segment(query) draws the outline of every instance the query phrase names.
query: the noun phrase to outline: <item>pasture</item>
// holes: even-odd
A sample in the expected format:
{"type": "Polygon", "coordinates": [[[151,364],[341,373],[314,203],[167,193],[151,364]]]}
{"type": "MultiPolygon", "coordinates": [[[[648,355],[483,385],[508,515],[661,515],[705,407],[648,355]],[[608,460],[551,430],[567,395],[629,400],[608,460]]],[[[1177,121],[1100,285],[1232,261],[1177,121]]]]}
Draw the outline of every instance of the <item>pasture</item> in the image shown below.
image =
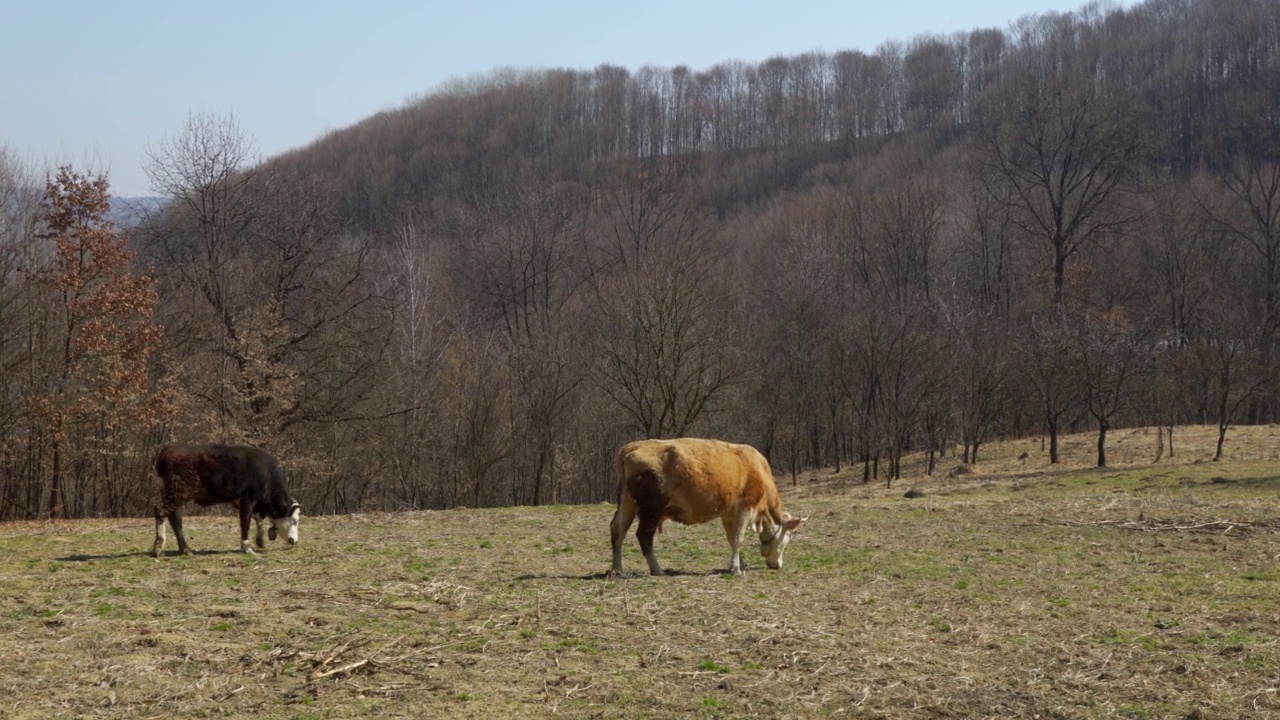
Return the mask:
{"type": "Polygon", "coordinates": [[[255,557],[238,553],[236,520],[229,515],[189,517],[187,534],[198,555],[150,558],[151,519],[0,524],[0,717],[244,717],[273,718],[399,717],[808,718],[1235,718],[1280,715],[1280,428],[1234,429],[1225,462],[1213,463],[1210,429],[1178,428],[1176,457],[1153,464],[1155,430],[1124,430],[1111,433],[1111,469],[1090,469],[1093,435],[1066,437],[1063,465],[1050,468],[1037,440],[989,446],[975,473],[955,473],[951,457],[934,478],[920,478],[917,464],[892,489],[828,471],[778,479],[789,511],[810,517],[789,548],[782,571],[766,571],[753,542],[744,577],[725,576],[729,552],[719,523],[688,527],[668,523],[655,548],[672,577],[649,578],[632,534],[627,539],[624,580],[608,582],[610,504],[304,518],[296,548],[277,542],[255,557]],[[914,486],[924,497],[903,497],[914,486]]]}

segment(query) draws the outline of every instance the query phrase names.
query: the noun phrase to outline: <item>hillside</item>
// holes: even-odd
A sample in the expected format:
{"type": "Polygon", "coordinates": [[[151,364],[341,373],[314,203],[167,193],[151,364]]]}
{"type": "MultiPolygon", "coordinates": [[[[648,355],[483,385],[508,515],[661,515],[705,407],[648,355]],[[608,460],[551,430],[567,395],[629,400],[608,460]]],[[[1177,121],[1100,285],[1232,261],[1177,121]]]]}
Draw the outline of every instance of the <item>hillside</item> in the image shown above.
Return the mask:
{"type": "Polygon", "coordinates": [[[0,600],[0,629],[9,640],[9,660],[0,669],[8,718],[112,716],[348,717],[365,716],[656,717],[1002,717],[1011,718],[1254,717],[1280,711],[1273,687],[1280,666],[1277,555],[1277,428],[1237,432],[1238,457],[1211,464],[1212,434],[1183,429],[1176,462],[1149,463],[1151,432],[1128,431],[1118,443],[1135,461],[1106,471],[1086,469],[1088,437],[1065,438],[1069,467],[1048,468],[1037,458],[1020,463],[1026,442],[992,445],[990,468],[972,475],[911,480],[925,497],[906,500],[901,487],[865,486],[823,471],[786,492],[787,507],[810,517],[777,573],[754,562],[745,577],[724,576],[728,548],[718,526],[668,526],[656,549],[674,575],[651,579],[631,541],[625,557],[631,577],[607,582],[609,505],[307,517],[298,547],[273,546],[253,558],[236,554],[231,518],[195,518],[189,525],[198,556],[149,558],[149,519],[0,524],[0,580],[9,591],[0,600]]]}
{"type": "Polygon", "coordinates": [[[1274,105],[1280,62],[1276,50],[1277,19],[1274,5],[1254,0],[1228,2],[1150,0],[1128,7],[1093,3],[1072,11],[1011,18],[1008,28],[976,28],[947,37],[925,36],[886,42],[872,53],[845,49],[777,57],[755,64],[729,60],[705,69],[646,67],[632,70],[607,64],[593,69],[507,70],[447,86],[396,109],[385,111],[271,161],[271,168],[326,178],[336,188],[341,217],[372,233],[390,233],[408,209],[425,219],[438,219],[442,202],[461,202],[501,188],[507,182],[599,182],[602,165],[639,160],[664,163],[696,186],[700,203],[723,219],[781,195],[827,182],[842,185],[890,141],[924,144],[929,155],[980,137],[1035,93],[1073,93],[1088,85],[1117,106],[1125,122],[1139,125],[1145,146],[1141,162],[1182,173],[1203,166],[1224,172],[1236,151],[1274,146],[1277,128],[1266,110],[1274,105]]]}

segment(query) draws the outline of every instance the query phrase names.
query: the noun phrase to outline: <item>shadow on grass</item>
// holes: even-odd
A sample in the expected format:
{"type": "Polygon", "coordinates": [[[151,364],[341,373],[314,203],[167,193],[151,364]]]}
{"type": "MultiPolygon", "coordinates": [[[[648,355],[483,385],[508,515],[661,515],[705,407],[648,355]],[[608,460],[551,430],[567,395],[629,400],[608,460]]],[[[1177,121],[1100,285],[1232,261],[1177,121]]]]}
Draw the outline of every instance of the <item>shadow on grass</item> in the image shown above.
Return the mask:
{"type": "Polygon", "coordinates": [[[1280,489],[1280,477],[1274,476],[1259,476],[1234,479],[1222,477],[1213,477],[1202,482],[1203,485],[1217,485],[1227,487],[1235,487],[1269,489],[1280,489]]]}
{"type": "MultiPolygon", "coordinates": [[[[645,571],[625,572],[615,578],[610,578],[608,571],[604,572],[581,575],[528,574],[515,577],[516,581],[525,581],[543,579],[570,580],[618,580],[641,579],[651,577],[649,573],[645,571]]],[[[664,577],[699,577],[726,576],[731,574],[727,569],[698,572],[693,572],[678,570],[664,569],[664,577]]]]}
{"type": "MultiPolygon", "coordinates": [[[[139,550],[137,551],[108,554],[91,555],[87,554],[79,554],[56,558],[54,560],[64,562],[83,562],[101,560],[121,559],[135,557],[141,557],[152,558],[149,550],[139,550]]],[[[241,554],[239,550],[198,550],[191,553],[197,556],[213,556],[220,555],[241,554]]],[[[163,552],[161,557],[177,557],[181,555],[177,550],[163,552]]]]}

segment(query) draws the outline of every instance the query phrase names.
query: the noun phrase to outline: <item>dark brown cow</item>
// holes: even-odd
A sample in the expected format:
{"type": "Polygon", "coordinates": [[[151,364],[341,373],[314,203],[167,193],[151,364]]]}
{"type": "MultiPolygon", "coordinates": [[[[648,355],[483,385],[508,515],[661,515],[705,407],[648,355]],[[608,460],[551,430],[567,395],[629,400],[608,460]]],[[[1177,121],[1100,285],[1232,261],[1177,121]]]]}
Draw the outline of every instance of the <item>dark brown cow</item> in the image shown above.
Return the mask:
{"type": "Polygon", "coordinates": [[[300,505],[291,498],[283,483],[281,471],[274,457],[260,449],[242,446],[212,445],[175,445],[162,448],[156,458],[156,471],[163,483],[161,501],[155,508],[156,535],[152,555],[159,558],[165,543],[164,521],[167,517],[177,539],[179,552],[185,554],[191,553],[182,530],[182,507],[192,500],[202,507],[231,502],[239,510],[242,552],[253,554],[248,538],[251,517],[257,520],[256,544],[264,548],[263,519],[271,518],[270,539],[275,540],[278,533],[283,533],[291,545],[297,543],[300,505]]]}

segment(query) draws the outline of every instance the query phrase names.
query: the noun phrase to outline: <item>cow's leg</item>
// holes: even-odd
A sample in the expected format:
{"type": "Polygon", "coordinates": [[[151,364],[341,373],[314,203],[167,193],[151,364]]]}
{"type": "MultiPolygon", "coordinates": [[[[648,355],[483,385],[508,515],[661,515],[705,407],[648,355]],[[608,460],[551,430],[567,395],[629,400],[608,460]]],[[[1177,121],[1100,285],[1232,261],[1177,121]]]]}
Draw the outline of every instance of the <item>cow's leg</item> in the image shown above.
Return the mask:
{"type": "Polygon", "coordinates": [[[622,562],[623,546],[626,535],[635,518],[636,510],[634,502],[628,495],[624,494],[620,501],[619,506],[612,520],[611,527],[612,565],[607,577],[614,578],[619,577],[622,572],[622,562]]]}
{"type": "Polygon", "coordinates": [[[172,527],[177,540],[179,553],[184,554],[191,554],[191,550],[187,543],[183,530],[183,521],[180,509],[174,509],[169,512],[168,516],[169,522],[172,527]]]}
{"type": "Polygon", "coordinates": [[[255,543],[259,549],[265,548],[265,533],[262,516],[255,516],[256,528],[256,536],[255,543]]]}
{"type": "Polygon", "coordinates": [[[165,520],[165,512],[162,506],[157,505],[154,509],[155,521],[155,538],[152,551],[153,557],[160,557],[166,541],[164,526],[165,520]]]}
{"type": "Polygon", "coordinates": [[[721,517],[726,536],[731,546],[731,558],[729,570],[733,575],[741,575],[744,569],[742,564],[740,551],[747,523],[743,513],[731,512],[721,517]]]}
{"type": "Polygon", "coordinates": [[[254,504],[252,501],[246,501],[242,500],[239,505],[240,515],[241,549],[243,553],[251,554],[255,554],[250,545],[249,538],[249,534],[254,504]]]}
{"type": "Polygon", "coordinates": [[[654,537],[662,516],[652,516],[641,514],[639,520],[639,524],[636,535],[639,544],[648,564],[651,575],[661,576],[665,575],[654,553],[654,537]]]}
{"type": "Polygon", "coordinates": [[[661,524],[666,513],[667,497],[664,492],[662,479],[654,469],[644,469],[634,474],[626,485],[627,491],[623,493],[633,503],[635,515],[639,517],[639,525],[636,536],[652,575],[665,575],[655,555],[653,546],[654,536],[661,524]]]}

